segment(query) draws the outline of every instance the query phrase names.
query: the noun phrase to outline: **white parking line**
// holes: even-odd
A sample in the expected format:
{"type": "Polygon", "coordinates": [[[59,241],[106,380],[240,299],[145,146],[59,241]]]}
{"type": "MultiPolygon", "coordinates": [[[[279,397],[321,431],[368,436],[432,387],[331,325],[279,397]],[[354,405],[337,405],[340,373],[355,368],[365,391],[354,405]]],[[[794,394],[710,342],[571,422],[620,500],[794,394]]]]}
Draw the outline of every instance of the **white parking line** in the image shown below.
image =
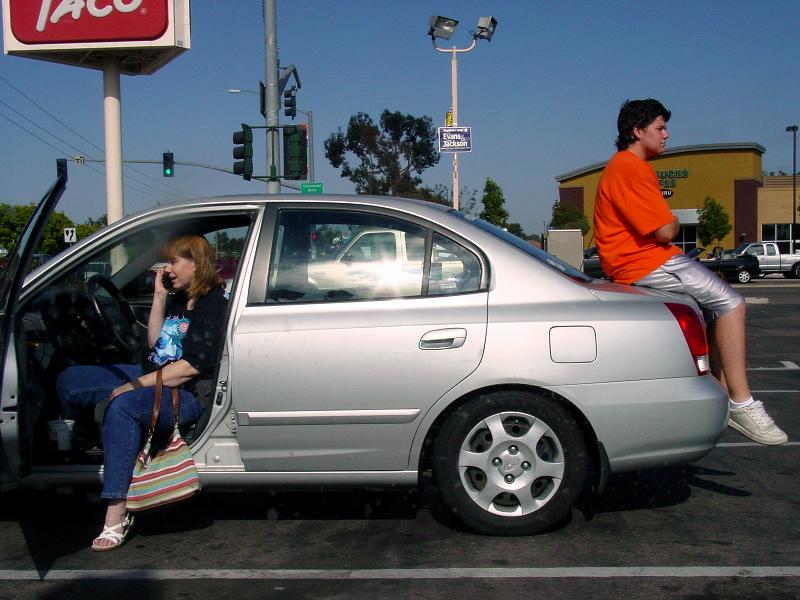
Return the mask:
{"type": "Polygon", "coordinates": [[[800,366],[795,363],[791,361],[778,361],[784,366],[780,367],[750,367],[746,370],[770,371],[779,370],[800,370],[800,366]]]}
{"type": "Polygon", "coordinates": [[[725,578],[734,577],[749,578],[800,577],[800,566],[679,566],[657,567],[640,566],[620,567],[588,567],[521,568],[430,568],[346,570],[342,569],[206,569],[184,570],[180,569],[92,570],[52,570],[42,574],[35,570],[0,570],[0,580],[35,580],[48,581],[79,580],[134,580],[165,581],[199,579],[214,580],[247,580],[251,579],[300,580],[399,580],[444,579],[567,578],[583,579],[588,578],[725,578]]]}
{"type": "Polygon", "coordinates": [[[755,442],[741,442],[737,443],[719,443],[715,446],[718,448],[729,447],[780,447],[796,446],[800,446],[800,442],[787,442],[779,446],[771,446],[762,444],[755,442]]]}

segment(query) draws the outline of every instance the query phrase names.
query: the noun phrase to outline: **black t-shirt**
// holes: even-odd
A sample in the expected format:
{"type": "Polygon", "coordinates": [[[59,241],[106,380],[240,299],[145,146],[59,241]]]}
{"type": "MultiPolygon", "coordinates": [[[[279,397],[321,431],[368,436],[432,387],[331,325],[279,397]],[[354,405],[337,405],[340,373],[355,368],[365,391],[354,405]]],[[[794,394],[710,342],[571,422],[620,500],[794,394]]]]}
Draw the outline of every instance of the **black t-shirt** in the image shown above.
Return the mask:
{"type": "Polygon", "coordinates": [[[182,386],[197,397],[204,406],[208,405],[210,391],[213,386],[208,385],[214,377],[224,336],[227,299],[222,286],[217,286],[204,296],[197,299],[192,310],[187,309],[188,298],[185,293],[177,292],[168,296],[165,309],[165,321],[159,338],[154,347],[147,357],[143,366],[144,372],[153,372],[172,362],[183,359],[199,371],[199,375],[182,386]]]}

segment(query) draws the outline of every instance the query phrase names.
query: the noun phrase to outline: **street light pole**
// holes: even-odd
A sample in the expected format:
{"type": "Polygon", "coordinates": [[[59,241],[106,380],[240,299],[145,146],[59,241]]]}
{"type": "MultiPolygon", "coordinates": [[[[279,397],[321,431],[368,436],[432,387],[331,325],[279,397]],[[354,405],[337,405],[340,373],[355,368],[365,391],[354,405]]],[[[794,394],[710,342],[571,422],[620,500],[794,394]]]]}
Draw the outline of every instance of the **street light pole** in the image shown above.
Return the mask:
{"type": "MultiPolygon", "coordinates": [[[[458,126],[458,87],[457,54],[463,52],[468,52],[474,49],[478,39],[484,39],[490,42],[498,22],[491,16],[479,18],[476,31],[471,31],[472,43],[466,48],[460,49],[454,46],[449,49],[443,49],[436,46],[436,37],[448,40],[456,28],[458,21],[450,18],[439,16],[434,16],[430,19],[428,34],[431,38],[434,49],[439,52],[451,52],[451,104],[453,127],[458,126]]],[[[459,210],[459,186],[458,153],[453,151],[453,171],[452,208],[459,210]]]]}
{"type": "MultiPolygon", "coordinates": [[[[459,52],[469,52],[475,48],[478,37],[473,37],[472,42],[468,48],[459,49],[454,46],[449,49],[443,49],[436,46],[435,37],[431,37],[434,49],[439,52],[447,53],[451,53],[451,99],[453,127],[458,126],[458,74],[457,57],[459,52]]],[[[453,152],[452,185],[452,205],[454,209],[459,210],[459,182],[458,159],[458,152],[453,152]]]]}
{"type": "Polygon", "coordinates": [[[797,190],[796,186],[797,172],[797,166],[796,162],[797,158],[797,144],[796,139],[798,128],[797,124],[786,127],[786,132],[791,132],[793,140],[793,151],[792,174],[792,196],[793,200],[792,209],[792,234],[791,232],[792,251],[796,251],[795,244],[795,239],[797,236],[796,228],[797,216],[797,190]]]}

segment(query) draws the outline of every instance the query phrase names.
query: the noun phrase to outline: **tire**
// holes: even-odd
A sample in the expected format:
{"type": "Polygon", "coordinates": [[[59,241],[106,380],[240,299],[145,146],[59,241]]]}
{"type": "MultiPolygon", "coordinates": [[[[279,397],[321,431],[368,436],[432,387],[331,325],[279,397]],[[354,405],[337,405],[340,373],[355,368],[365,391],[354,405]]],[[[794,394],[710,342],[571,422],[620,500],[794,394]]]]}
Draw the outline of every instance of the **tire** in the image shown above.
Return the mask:
{"type": "Polygon", "coordinates": [[[737,281],[740,283],[749,283],[752,278],[750,271],[746,270],[741,270],[737,272],[737,281]]]}
{"type": "Polygon", "coordinates": [[[796,279],[800,278],[800,262],[799,262],[792,265],[791,270],[792,278],[796,279]]]}
{"type": "Polygon", "coordinates": [[[433,471],[444,503],[455,517],[468,528],[482,534],[506,536],[531,535],[552,529],[566,518],[582,493],[590,468],[590,462],[582,432],[567,410],[555,401],[539,393],[509,391],[478,396],[457,409],[446,421],[435,440],[433,460],[433,471]]]}

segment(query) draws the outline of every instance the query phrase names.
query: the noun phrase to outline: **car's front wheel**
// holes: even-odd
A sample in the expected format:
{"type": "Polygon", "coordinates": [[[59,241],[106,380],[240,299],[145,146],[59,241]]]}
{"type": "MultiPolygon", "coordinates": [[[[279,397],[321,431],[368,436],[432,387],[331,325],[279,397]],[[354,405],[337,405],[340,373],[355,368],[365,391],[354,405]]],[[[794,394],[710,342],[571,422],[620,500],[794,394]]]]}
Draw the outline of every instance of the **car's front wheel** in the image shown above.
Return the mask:
{"type": "Polygon", "coordinates": [[[740,270],[737,274],[737,279],[739,283],[749,283],[752,278],[750,271],[746,270],[740,270]]]}
{"type": "Polygon", "coordinates": [[[567,410],[554,400],[537,393],[510,391],[478,396],[457,409],[447,420],[437,436],[434,447],[434,472],[443,500],[456,518],[473,530],[488,535],[530,535],[551,529],[565,518],[581,494],[589,470],[589,460],[582,432],[567,410]]]}

